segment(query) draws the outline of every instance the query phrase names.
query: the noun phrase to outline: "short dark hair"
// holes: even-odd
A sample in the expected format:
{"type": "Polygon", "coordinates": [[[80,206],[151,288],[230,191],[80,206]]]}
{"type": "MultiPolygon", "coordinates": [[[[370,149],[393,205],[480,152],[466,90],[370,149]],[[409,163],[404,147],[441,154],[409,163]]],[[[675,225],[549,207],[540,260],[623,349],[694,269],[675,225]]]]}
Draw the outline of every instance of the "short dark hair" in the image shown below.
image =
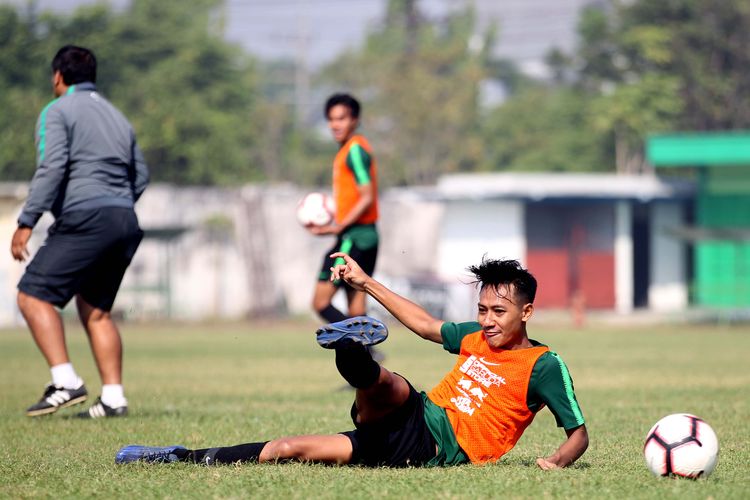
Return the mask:
{"type": "Polygon", "coordinates": [[[53,59],[51,65],[53,73],[58,71],[61,73],[63,81],[66,85],[72,85],[84,82],[95,82],[97,65],[96,58],[91,50],[81,47],[70,45],[66,45],[59,50],[53,59]]]}
{"type": "Polygon", "coordinates": [[[352,118],[358,119],[360,114],[360,104],[357,99],[350,95],[345,93],[337,93],[330,96],[327,100],[325,106],[325,117],[328,118],[330,110],[337,105],[345,105],[350,111],[352,118]]]}
{"type": "Polygon", "coordinates": [[[495,260],[483,258],[481,264],[476,266],[470,266],[468,270],[473,273],[476,279],[475,283],[480,283],[482,289],[487,286],[492,286],[494,289],[501,285],[505,285],[509,287],[512,285],[515,291],[515,296],[521,299],[523,303],[533,303],[537,288],[537,282],[533,275],[526,269],[523,268],[517,260],[495,260]]]}

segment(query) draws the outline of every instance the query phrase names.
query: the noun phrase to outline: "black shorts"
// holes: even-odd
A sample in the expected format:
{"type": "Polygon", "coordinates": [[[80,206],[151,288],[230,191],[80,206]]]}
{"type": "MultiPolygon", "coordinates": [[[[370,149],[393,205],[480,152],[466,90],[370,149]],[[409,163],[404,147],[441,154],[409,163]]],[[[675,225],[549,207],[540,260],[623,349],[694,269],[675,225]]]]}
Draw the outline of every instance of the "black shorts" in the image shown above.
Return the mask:
{"type": "Polygon", "coordinates": [[[409,384],[410,393],[406,402],[394,412],[379,421],[365,424],[358,424],[356,420],[357,412],[356,405],[352,406],[351,414],[357,430],[340,433],[351,439],[353,449],[351,464],[371,466],[405,467],[409,466],[418,467],[425,465],[437,455],[436,443],[425,421],[423,401],[419,393],[409,384]]]}
{"type": "MultiPolygon", "coordinates": [[[[336,252],[345,252],[355,260],[366,274],[372,275],[374,271],[378,252],[378,243],[371,244],[365,248],[359,243],[356,238],[349,238],[346,232],[339,236],[334,246],[325,254],[318,278],[319,281],[326,281],[330,279],[331,273],[330,269],[334,266],[335,260],[329,256],[336,252]]],[[[337,286],[343,285],[349,287],[342,280],[338,280],[333,283],[337,286]]]]}
{"type": "Polygon", "coordinates": [[[78,293],[90,305],[106,311],[111,310],[124,274],[134,255],[143,235],[135,213],[132,208],[104,207],[96,209],[72,211],[61,215],[50,228],[46,240],[27,267],[18,285],[20,291],[63,308],[78,293]]]}

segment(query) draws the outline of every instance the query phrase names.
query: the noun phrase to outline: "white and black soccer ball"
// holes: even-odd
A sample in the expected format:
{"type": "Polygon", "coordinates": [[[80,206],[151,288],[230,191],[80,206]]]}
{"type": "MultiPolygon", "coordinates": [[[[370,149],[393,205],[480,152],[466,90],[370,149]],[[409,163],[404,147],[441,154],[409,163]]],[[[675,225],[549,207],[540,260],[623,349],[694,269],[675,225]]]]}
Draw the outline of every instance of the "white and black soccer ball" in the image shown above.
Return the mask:
{"type": "Polygon", "coordinates": [[[330,224],[333,220],[335,212],[335,204],[333,200],[329,195],[318,192],[313,192],[308,194],[299,201],[296,212],[299,223],[304,226],[324,226],[330,224]]]}
{"type": "Polygon", "coordinates": [[[715,469],[718,458],[718,442],[715,432],[704,420],[691,414],[680,413],[666,416],[658,421],[650,430],[647,435],[644,446],[644,454],[647,466],[651,472],[657,476],[679,476],[689,478],[707,477],[715,469]]]}

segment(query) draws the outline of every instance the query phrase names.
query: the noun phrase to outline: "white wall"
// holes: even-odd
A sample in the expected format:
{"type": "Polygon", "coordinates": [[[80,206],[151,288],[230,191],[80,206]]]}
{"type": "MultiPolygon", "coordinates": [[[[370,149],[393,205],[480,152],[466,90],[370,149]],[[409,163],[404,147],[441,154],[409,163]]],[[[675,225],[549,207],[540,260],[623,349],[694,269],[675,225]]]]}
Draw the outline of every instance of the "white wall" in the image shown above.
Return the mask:
{"type": "Polygon", "coordinates": [[[688,294],[686,254],[687,250],[684,243],[668,234],[668,230],[684,225],[684,209],[679,203],[662,202],[653,204],[651,212],[650,243],[650,284],[648,292],[649,307],[654,310],[663,312],[683,310],[688,304],[688,294]]]}
{"type": "MultiPolygon", "coordinates": [[[[171,315],[178,319],[237,318],[255,314],[312,314],[310,303],[322,258],[335,241],[333,237],[314,237],[297,224],[294,209],[306,190],[291,185],[251,186],[240,188],[181,188],[159,184],[150,186],[136,208],[143,228],[184,226],[190,230],[168,244],[145,239],[124,279],[115,307],[133,319],[167,316],[168,306],[165,296],[157,290],[169,284],[171,315]],[[212,221],[228,222],[227,231],[212,232],[212,221]]],[[[523,202],[515,200],[438,200],[430,192],[411,189],[396,189],[381,193],[380,248],[375,277],[398,286],[405,295],[417,293],[410,285],[440,281],[447,287],[448,297],[445,320],[467,320],[475,316],[476,291],[465,267],[480,262],[483,257],[518,259],[525,264],[526,252],[523,202]]],[[[683,215],[677,204],[656,204],[652,218],[651,286],[649,290],[650,306],[658,310],[683,309],[687,304],[685,248],[664,233],[664,228],[680,224],[683,215]]],[[[619,202],[616,211],[615,245],[617,310],[624,313],[632,309],[633,287],[631,209],[628,202],[619,202]]],[[[15,286],[25,268],[8,257],[0,262],[0,287],[5,291],[0,302],[0,324],[18,324],[22,321],[15,304],[15,286]]],[[[11,200],[0,209],[0,242],[7,250],[22,201],[11,200]]],[[[34,231],[30,246],[33,255],[44,239],[51,217],[46,214],[34,231]]]]}
{"type": "Polygon", "coordinates": [[[521,202],[513,200],[489,200],[474,201],[448,201],[440,228],[437,264],[437,274],[449,284],[450,306],[447,315],[449,319],[462,319],[473,318],[475,314],[476,291],[472,287],[465,285],[472,279],[466,269],[470,265],[479,263],[485,255],[489,258],[512,258],[524,262],[526,257],[524,207],[521,202]]]}
{"type": "MultiPolygon", "coordinates": [[[[21,206],[20,202],[13,200],[2,200],[2,206],[0,212],[0,250],[5,253],[0,258],[0,324],[12,324],[21,320],[16,303],[17,291],[16,287],[26,265],[14,261],[10,254],[12,236],[17,227],[17,218],[21,206]]],[[[33,250],[38,246],[39,242],[32,240],[29,246],[33,250]]]]}

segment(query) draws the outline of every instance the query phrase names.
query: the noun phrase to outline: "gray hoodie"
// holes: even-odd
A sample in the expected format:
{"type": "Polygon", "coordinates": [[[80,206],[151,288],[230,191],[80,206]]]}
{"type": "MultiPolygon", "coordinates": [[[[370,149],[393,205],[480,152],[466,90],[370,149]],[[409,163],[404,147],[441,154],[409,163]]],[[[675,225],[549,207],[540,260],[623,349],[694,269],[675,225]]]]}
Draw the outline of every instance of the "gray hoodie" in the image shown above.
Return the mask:
{"type": "Polygon", "coordinates": [[[37,167],[30,185],[29,196],[18,220],[19,225],[33,227],[44,212],[49,210],[56,218],[67,211],[107,207],[133,207],[149,182],[149,173],[142,154],[137,145],[133,129],[123,114],[97,92],[94,83],[87,82],[70,86],[67,93],[48,104],[40,114],[36,127],[37,167]]]}

